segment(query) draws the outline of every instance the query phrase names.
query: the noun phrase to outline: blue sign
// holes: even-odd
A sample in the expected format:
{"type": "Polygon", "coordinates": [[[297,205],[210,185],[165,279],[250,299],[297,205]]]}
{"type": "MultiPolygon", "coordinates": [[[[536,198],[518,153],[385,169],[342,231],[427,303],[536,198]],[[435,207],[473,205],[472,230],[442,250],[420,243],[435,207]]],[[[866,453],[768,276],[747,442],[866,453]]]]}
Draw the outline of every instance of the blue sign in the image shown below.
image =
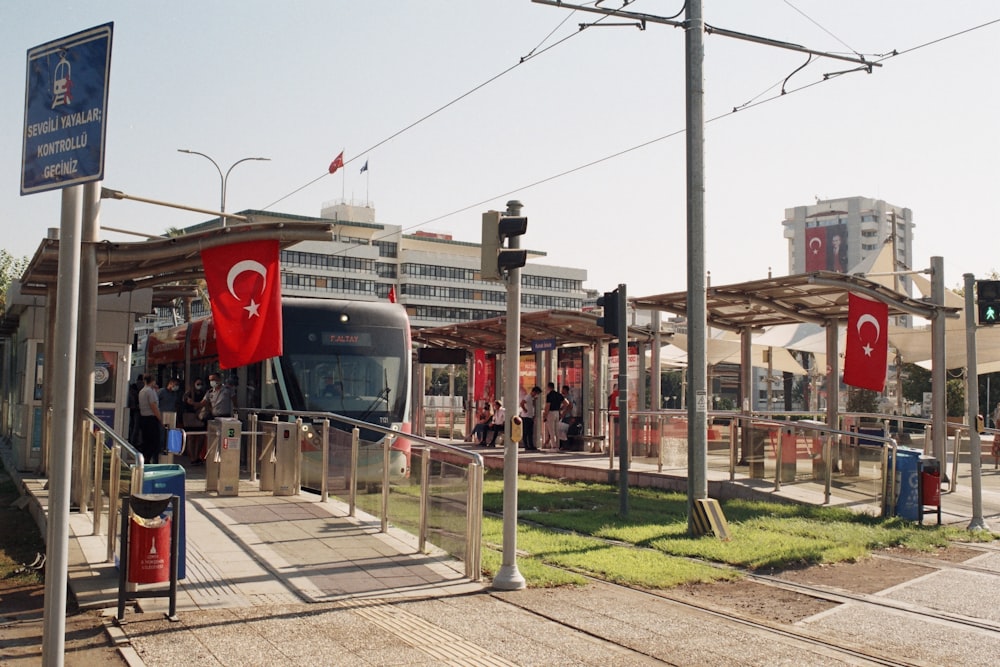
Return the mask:
{"type": "Polygon", "coordinates": [[[103,178],[107,106],[113,23],[108,23],[29,49],[27,55],[27,66],[21,188],[21,195],[61,188],[103,178]]]}
{"type": "Polygon", "coordinates": [[[531,348],[533,352],[538,352],[552,350],[556,349],[558,343],[554,337],[549,339],[543,339],[532,341],[531,348]]]}

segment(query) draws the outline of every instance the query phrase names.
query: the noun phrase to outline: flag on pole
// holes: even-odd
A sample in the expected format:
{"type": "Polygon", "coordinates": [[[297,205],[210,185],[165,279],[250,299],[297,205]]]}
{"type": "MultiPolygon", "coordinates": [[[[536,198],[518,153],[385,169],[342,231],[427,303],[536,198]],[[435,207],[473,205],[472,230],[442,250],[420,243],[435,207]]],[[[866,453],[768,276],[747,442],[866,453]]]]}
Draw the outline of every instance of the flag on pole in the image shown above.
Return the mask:
{"type": "Polygon", "coordinates": [[[329,169],[329,173],[333,174],[339,169],[344,166],[343,155],[343,150],[338,155],[330,164],[329,169]]]}
{"type": "Polygon", "coordinates": [[[394,285],[389,288],[388,294],[388,299],[390,303],[397,303],[396,293],[394,285]]]}
{"type": "Polygon", "coordinates": [[[849,293],[847,337],[845,355],[844,382],[848,385],[881,392],[885,384],[887,360],[888,306],[883,302],[866,299],[849,293]]]}
{"type": "Polygon", "coordinates": [[[367,160],[361,168],[359,173],[364,173],[369,170],[368,169],[368,162],[367,160]]]}
{"type": "Polygon", "coordinates": [[[279,243],[275,239],[231,244],[203,249],[201,254],[216,334],[221,369],[235,368],[282,354],[282,324],[279,253],[279,243]]]}

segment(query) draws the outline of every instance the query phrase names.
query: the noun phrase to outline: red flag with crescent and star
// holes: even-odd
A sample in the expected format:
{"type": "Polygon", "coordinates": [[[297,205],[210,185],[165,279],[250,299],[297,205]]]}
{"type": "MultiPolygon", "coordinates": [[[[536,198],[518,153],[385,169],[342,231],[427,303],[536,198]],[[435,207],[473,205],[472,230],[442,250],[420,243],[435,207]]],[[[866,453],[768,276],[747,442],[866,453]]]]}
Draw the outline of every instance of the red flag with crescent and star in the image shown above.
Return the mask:
{"type": "Polygon", "coordinates": [[[888,306],[883,302],[866,299],[849,293],[847,336],[844,370],[844,382],[848,385],[881,392],[885,385],[887,362],[888,306]]]}
{"type": "Polygon", "coordinates": [[[805,272],[809,273],[828,269],[826,255],[826,228],[808,228],[805,232],[806,247],[805,272]]]}
{"type": "Polygon", "coordinates": [[[278,240],[264,240],[238,243],[203,249],[201,254],[216,332],[216,339],[221,369],[239,367],[282,354],[283,342],[278,240]]]}
{"type": "Polygon", "coordinates": [[[334,174],[338,170],[344,166],[343,152],[342,150],[334,160],[333,160],[329,166],[329,173],[334,174]]]}

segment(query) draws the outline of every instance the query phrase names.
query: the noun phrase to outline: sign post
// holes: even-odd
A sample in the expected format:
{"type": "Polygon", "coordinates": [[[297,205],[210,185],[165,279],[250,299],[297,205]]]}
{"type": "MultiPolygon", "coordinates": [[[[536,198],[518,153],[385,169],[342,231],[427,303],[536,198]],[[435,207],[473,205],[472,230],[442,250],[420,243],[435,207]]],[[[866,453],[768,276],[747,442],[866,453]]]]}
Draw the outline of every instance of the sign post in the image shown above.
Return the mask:
{"type": "MultiPolygon", "coordinates": [[[[49,482],[50,486],[42,657],[44,667],[62,667],[65,648],[65,612],[68,563],[68,533],[74,424],[77,345],[79,322],[82,215],[82,184],[103,179],[107,99],[113,24],[108,23],[29,49],[27,57],[24,136],[22,146],[21,195],[63,188],[60,227],[60,237],[53,353],[46,358],[52,360],[53,410],[49,482]]],[[[93,215],[97,207],[89,207],[93,215]]]]}

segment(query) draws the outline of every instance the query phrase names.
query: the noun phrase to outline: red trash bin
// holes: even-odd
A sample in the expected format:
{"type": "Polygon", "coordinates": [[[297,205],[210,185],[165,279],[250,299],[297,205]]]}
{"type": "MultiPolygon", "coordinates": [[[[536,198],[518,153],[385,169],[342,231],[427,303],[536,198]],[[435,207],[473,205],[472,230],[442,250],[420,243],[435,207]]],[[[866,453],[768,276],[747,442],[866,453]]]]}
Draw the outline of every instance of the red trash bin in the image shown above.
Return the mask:
{"type": "Polygon", "coordinates": [[[158,583],[170,580],[171,526],[171,517],[147,519],[137,516],[132,516],[129,532],[128,581],[134,583],[158,583]]]}
{"type": "Polygon", "coordinates": [[[925,506],[934,506],[936,507],[940,505],[940,470],[933,470],[931,471],[925,471],[921,473],[922,504],[925,506]]]}

